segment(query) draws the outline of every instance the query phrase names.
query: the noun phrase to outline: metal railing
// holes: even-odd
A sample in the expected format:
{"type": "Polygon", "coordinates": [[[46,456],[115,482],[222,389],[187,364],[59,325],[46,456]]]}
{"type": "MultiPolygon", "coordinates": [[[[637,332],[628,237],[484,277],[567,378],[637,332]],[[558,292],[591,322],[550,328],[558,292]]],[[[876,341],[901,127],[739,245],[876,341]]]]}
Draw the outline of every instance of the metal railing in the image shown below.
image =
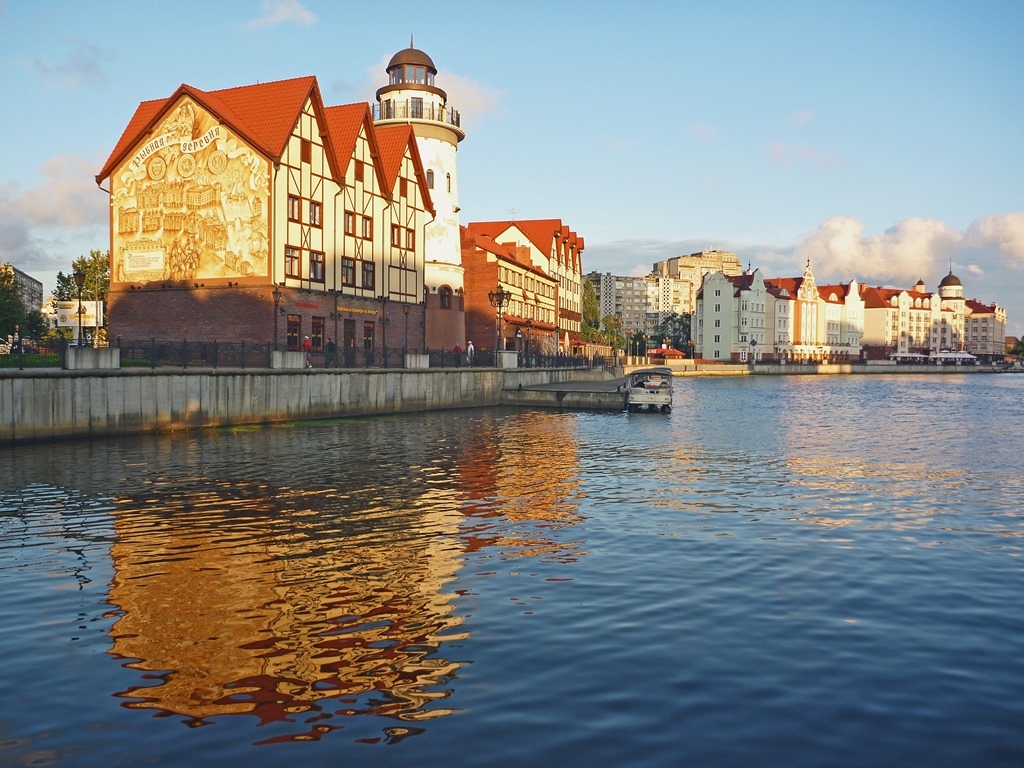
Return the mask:
{"type": "MultiPolygon", "coordinates": [[[[122,369],[145,367],[266,369],[270,367],[274,345],[270,342],[240,342],[155,339],[127,339],[118,337],[98,346],[117,347],[120,351],[120,365],[122,369]]],[[[322,349],[312,351],[308,357],[313,368],[341,369],[404,368],[406,348],[367,349],[343,346],[331,354],[322,349]]],[[[20,351],[0,352],[0,369],[63,368],[66,349],[76,344],[68,340],[57,347],[23,345],[20,351]]],[[[614,360],[598,355],[588,357],[579,355],[526,353],[521,351],[516,358],[519,368],[568,368],[579,369],[608,368],[614,360]]],[[[458,357],[450,350],[426,350],[431,368],[468,367],[492,368],[498,366],[494,350],[477,350],[471,362],[463,351],[458,357]]]]}

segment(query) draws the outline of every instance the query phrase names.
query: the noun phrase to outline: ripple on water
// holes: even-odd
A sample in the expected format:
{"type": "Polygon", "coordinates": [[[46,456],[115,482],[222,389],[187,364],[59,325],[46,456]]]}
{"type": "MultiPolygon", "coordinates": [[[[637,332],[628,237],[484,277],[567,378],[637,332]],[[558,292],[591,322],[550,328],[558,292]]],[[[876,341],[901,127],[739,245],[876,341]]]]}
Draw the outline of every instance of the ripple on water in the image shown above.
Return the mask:
{"type": "Polygon", "coordinates": [[[0,696],[25,705],[4,713],[8,739],[0,743],[0,763],[115,764],[143,751],[152,764],[222,763],[371,762],[377,765],[882,765],[1021,765],[1018,703],[1024,690],[1020,597],[1022,584],[1019,449],[1023,434],[1014,377],[861,377],[681,381],[669,416],[483,410],[54,446],[19,446],[11,475],[0,481],[0,615],[18,617],[0,636],[1,657],[0,696]],[[949,412],[972,429],[949,428],[949,412]]]}

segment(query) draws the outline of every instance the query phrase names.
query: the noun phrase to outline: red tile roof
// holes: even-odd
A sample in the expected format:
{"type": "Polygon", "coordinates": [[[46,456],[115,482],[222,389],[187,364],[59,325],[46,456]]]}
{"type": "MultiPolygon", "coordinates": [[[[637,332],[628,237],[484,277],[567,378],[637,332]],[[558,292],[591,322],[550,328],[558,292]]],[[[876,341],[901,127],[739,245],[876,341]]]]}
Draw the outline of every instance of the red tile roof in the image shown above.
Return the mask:
{"type": "Polygon", "coordinates": [[[126,155],[156,123],[160,121],[182,96],[188,96],[223,121],[257,150],[271,160],[280,158],[307,98],[312,95],[314,107],[322,115],[322,102],[315,76],[293,79],[206,92],[183,83],[169,98],[144,102],[140,104],[96,179],[98,184],[109,176],[126,155]]]}
{"type": "Polygon", "coordinates": [[[408,152],[412,161],[417,182],[420,187],[425,208],[433,214],[434,209],[418,149],[414,129],[409,125],[377,126],[376,131],[380,153],[380,163],[388,193],[393,194],[401,168],[402,162],[408,152]]]}

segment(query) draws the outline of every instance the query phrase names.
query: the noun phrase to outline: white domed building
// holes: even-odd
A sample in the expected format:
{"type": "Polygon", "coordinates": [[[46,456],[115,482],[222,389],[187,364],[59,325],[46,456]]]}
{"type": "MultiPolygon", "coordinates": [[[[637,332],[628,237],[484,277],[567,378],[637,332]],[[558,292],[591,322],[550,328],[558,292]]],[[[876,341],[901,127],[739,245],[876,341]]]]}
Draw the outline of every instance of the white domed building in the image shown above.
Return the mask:
{"type": "Polygon", "coordinates": [[[400,124],[412,126],[436,216],[426,224],[424,239],[424,288],[426,345],[428,349],[450,349],[456,344],[465,345],[464,276],[461,253],[456,153],[459,144],[465,137],[460,113],[449,105],[446,92],[435,84],[437,70],[430,56],[414,47],[411,40],[409,47],[396,53],[387,64],[388,84],[377,90],[373,121],[379,126],[400,124]]]}

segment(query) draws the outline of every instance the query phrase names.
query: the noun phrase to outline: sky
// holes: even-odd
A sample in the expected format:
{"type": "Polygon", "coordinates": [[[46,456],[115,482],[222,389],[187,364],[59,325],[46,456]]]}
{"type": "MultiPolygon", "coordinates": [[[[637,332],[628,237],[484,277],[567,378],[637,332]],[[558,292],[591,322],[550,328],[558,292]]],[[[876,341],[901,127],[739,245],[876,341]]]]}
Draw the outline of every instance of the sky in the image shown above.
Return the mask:
{"type": "Polygon", "coordinates": [[[799,276],[809,261],[816,280],[911,288],[920,278],[932,291],[950,270],[961,279],[966,297],[1004,306],[1009,314],[1008,335],[1024,336],[1024,4],[1019,0],[888,2],[831,0],[587,2],[570,0],[445,2],[302,0],[139,1],[0,0],[0,98],[8,118],[0,122],[0,259],[43,281],[46,296],[77,256],[109,249],[108,197],[94,181],[140,101],[169,97],[183,82],[206,91],[314,74],[327,105],[373,101],[391,56],[411,43],[429,55],[467,134],[458,151],[460,219],[470,221],[557,218],[584,238],[583,270],[642,276],[659,260],[711,248],[727,249],[768,277],[799,276]]]}

